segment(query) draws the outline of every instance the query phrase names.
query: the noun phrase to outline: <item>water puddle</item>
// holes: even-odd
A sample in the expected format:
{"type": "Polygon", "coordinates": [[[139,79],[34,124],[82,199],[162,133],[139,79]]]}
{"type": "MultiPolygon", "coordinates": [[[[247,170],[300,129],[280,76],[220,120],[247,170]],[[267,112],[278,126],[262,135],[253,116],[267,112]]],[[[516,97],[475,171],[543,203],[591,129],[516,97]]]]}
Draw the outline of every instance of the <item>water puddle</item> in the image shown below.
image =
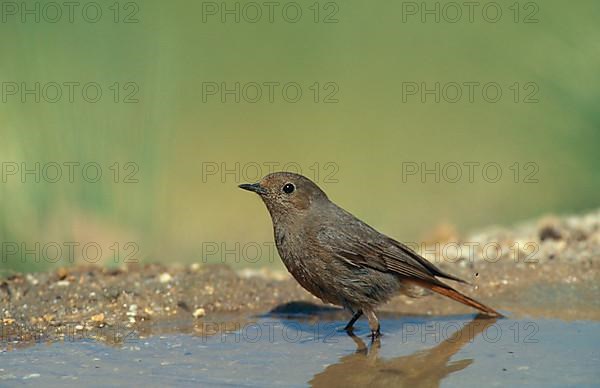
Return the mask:
{"type": "MultiPolygon", "coordinates": [[[[502,386],[526,383],[532,386],[596,385],[600,380],[600,321],[567,321],[548,319],[479,319],[473,315],[426,317],[382,315],[383,336],[380,341],[371,342],[366,321],[359,321],[354,337],[339,330],[345,325],[346,315],[334,309],[324,309],[315,314],[290,315],[283,313],[255,317],[214,319],[179,325],[176,329],[180,334],[125,332],[119,333],[119,343],[111,345],[88,338],[66,337],[61,342],[37,343],[21,348],[11,341],[3,341],[0,356],[0,385],[31,384],[48,386],[133,384],[140,386],[200,385],[205,386],[354,386],[358,385],[381,386],[502,386]]],[[[162,329],[173,332],[173,322],[162,329]]]]}

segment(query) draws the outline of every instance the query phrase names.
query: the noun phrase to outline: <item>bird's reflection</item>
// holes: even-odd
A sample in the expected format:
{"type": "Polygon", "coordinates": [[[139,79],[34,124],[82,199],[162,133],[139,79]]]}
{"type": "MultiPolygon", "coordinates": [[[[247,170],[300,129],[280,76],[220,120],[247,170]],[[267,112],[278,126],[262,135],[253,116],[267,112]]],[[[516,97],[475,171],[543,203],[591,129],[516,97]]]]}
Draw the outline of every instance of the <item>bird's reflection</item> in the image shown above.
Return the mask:
{"type": "Polygon", "coordinates": [[[452,373],[465,369],[472,363],[474,359],[466,359],[455,361],[450,361],[451,357],[489,327],[495,323],[497,319],[489,319],[478,316],[461,329],[436,346],[427,350],[419,351],[410,355],[389,359],[380,358],[378,354],[381,344],[380,339],[375,340],[369,348],[360,337],[350,335],[358,347],[355,353],[342,357],[338,363],[329,366],[324,370],[316,375],[309,383],[315,387],[348,386],[429,386],[438,386],[443,379],[452,373]]]}

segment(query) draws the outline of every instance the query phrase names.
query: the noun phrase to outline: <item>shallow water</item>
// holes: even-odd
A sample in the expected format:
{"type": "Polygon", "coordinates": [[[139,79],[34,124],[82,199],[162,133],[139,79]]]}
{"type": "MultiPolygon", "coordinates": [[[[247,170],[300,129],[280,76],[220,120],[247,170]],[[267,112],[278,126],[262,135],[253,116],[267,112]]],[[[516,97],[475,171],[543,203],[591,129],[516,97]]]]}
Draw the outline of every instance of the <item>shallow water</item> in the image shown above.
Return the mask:
{"type": "Polygon", "coordinates": [[[354,338],[339,330],[345,323],[341,314],[325,312],[310,316],[272,315],[200,322],[193,326],[177,328],[186,334],[157,334],[143,336],[136,332],[123,332],[120,345],[112,345],[73,336],[59,342],[34,344],[23,348],[15,348],[12,343],[3,342],[0,357],[0,385],[43,385],[47,386],[123,384],[141,386],[201,385],[206,386],[330,386],[341,385],[402,386],[419,384],[423,386],[501,386],[527,383],[531,386],[595,385],[600,383],[600,323],[593,321],[566,321],[546,319],[512,319],[488,320],[469,315],[445,317],[415,317],[384,315],[382,320],[383,336],[380,341],[371,342],[366,321],[358,321],[354,338]]]}

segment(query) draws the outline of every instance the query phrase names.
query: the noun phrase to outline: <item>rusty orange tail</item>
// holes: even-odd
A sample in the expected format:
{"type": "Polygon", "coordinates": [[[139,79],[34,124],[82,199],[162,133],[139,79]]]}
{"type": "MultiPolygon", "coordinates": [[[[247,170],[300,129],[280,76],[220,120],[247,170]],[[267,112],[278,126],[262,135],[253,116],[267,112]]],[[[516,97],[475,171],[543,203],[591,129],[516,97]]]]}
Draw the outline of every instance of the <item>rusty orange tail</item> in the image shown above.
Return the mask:
{"type": "Polygon", "coordinates": [[[477,309],[483,312],[492,317],[502,317],[503,315],[491,308],[467,296],[440,282],[440,284],[425,284],[423,285],[433,291],[459,302],[477,309]]]}

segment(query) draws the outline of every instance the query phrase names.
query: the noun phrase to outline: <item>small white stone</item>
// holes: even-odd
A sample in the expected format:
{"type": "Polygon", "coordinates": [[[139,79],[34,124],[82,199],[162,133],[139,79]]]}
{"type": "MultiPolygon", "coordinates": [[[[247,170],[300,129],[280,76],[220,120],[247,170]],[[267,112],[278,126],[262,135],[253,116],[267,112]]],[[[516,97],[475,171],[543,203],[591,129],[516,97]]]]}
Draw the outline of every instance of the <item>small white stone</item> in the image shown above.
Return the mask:
{"type": "Polygon", "coordinates": [[[137,315],[137,311],[138,307],[136,304],[133,304],[129,306],[129,310],[126,314],[127,316],[132,317],[136,316],[137,315]]]}
{"type": "Polygon", "coordinates": [[[32,275],[27,273],[26,278],[32,285],[36,285],[40,282],[32,275]]]}
{"type": "Polygon", "coordinates": [[[196,318],[202,317],[205,316],[206,313],[204,309],[202,308],[197,308],[193,313],[193,317],[196,318]]]}
{"type": "Polygon", "coordinates": [[[171,281],[172,280],[172,276],[169,273],[165,272],[166,273],[162,273],[159,277],[159,281],[162,283],[166,283],[171,281]]]}

